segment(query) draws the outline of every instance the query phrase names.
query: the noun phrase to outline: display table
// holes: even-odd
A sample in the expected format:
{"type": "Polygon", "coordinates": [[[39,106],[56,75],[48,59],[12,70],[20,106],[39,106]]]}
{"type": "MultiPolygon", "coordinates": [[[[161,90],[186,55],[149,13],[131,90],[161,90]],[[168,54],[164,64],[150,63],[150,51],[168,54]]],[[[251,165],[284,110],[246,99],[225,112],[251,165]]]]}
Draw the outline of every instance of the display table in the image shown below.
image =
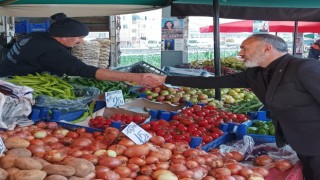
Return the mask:
{"type": "Polygon", "coordinates": [[[270,175],[264,179],[267,180],[303,180],[302,170],[302,166],[301,163],[297,163],[299,164],[294,165],[291,169],[285,172],[283,172],[275,168],[273,168],[269,169],[270,175]]]}

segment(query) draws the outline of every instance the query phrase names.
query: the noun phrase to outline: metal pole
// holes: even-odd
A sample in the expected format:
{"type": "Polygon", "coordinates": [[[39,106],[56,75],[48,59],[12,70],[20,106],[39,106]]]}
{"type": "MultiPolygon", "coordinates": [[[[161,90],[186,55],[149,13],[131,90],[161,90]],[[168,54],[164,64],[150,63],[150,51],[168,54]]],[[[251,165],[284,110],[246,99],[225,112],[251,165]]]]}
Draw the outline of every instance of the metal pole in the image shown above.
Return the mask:
{"type": "Polygon", "coordinates": [[[292,51],[293,51],[292,55],[295,56],[296,54],[296,41],[298,30],[298,21],[295,21],[294,24],[294,29],[293,38],[293,42],[292,51]]]}
{"type": "MultiPolygon", "coordinates": [[[[221,70],[220,51],[220,33],[219,18],[219,0],[213,0],[213,7],[214,15],[213,13],[214,35],[213,33],[214,39],[214,62],[215,76],[221,76],[221,70]]],[[[220,100],[221,100],[221,90],[220,88],[216,88],[215,91],[215,99],[220,100]]]]}

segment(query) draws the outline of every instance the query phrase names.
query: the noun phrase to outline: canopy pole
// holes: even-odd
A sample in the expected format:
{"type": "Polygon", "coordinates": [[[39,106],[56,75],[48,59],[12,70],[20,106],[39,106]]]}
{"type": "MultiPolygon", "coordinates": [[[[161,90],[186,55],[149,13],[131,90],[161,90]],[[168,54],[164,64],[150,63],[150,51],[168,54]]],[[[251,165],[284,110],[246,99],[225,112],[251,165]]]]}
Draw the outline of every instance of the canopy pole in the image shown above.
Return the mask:
{"type": "MultiPolygon", "coordinates": [[[[219,12],[219,0],[213,0],[213,9],[214,15],[213,13],[214,35],[213,33],[214,39],[214,62],[215,76],[221,76],[221,70],[220,51],[220,28],[219,17],[220,19],[219,12]]],[[[215,99],[220,100],[221,100],[221,90],[220,88],[216,88],[215,91],[215,99]]]]}
{"type": "Polygon", "coordinates": [[[298,21],[294,21],[294,26],[293,39],[292,52],[293,50],[292,55],[295,56],[296,54],[296,40],[298,32],[298,21]]]}

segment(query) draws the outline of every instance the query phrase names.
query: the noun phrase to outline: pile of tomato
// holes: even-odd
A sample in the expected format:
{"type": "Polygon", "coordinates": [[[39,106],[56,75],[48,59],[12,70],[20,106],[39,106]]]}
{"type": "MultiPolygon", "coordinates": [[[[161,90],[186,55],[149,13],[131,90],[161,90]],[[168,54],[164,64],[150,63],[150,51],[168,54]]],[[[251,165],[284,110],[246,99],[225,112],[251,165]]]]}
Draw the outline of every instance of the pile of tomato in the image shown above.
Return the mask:
{"type": "Polygon", "coordinates": [[[100,116],[96,116],[95,118],[91,118],[89,121],[89,127],[95,128],[104,129],[110,126],[112,122],[117,121],[121,122],[122,125],[130,124],[132,122],[139,124],[143,123],[143,122],[148,118],[140,115],[132,115],[120,114],[116,114],[111,116],[106,117],[100,116]]]}
{"type": "Polygon", "coordinates": [[[156,120],[146,124],[142,124],[141,127],[145,130],[152,134],[164,137],[166,142],[190,142],[191,137],[203,137],[202,146],[216,139],[224,134],[222,130],[219,127],[221,123],[233,122],[237,124],[242,123],[248,120],[247,116],[243,114],[235,114],[218,109],[211,105],[203,106],[197,105],[187,108],[183,109],[179,114],[173,116],[169,122],[165,120],[156,120]]]}

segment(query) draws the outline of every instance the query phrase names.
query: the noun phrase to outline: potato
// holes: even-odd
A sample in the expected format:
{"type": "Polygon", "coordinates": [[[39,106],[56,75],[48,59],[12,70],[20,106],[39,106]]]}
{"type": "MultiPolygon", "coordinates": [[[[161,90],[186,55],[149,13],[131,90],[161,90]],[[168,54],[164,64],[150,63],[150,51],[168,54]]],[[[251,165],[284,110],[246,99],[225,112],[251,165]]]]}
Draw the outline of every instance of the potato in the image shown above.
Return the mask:
{"type": "Polygon", "coordinates": [[[38,161],[42,164],[43,167],[47,165],[51,165],[52,164],[43,159],[39,157],[31,157],[34,159],[38,161]]]}
{"type": "Polygon", "coordinates": [[[4,169],[8,169],[9,168],[14,167],[14,163],[16,158],[18,158],[14,155],[6,155],[0,159],[0,167],[4,169]]]}
{"type": "Polygon", "coordinates": [[[20,157],[16,158],[14,163],[15,167],[19,168],[20,169],[24,170],[39,169],[39,170],[43,168],[42,163],[37,160],[34,159],[30,157],[20,157]]]}
{"type": "Polygon", "coordinates": [[[10,176],[16,172],[20,170],[20,169],[15,167],[11,167],[11,168],[6,169],[7,172],[9,176],[10,176]]]}
{"type": "Polygon", "coordinates": [[[51,164],[53,165],[48,165],[44,167],[43,168],[42,170],[46,172],[49,175],[58,175],[67,176],[71,176],[75,174],[75,168],[70,166],[65,165],[51,164]]]}
{"type": "Polygon", "coordinates": [[[74,167],[75,171],[75,174],[73,175],[80,177],[84,177],[91,173],[95,171],[95,166],[89,161],[85,159],[79,158],[65,158],[67,159],[63,160],[62,164],[69,166],[74,167]]]}
{"type": "Polygon", "coordinates": [[[6,155],[14,155],[18,157],[31,157],[32,155],[31,151],[25,148],[20,148],[16,149],[12,149],[7,152],[6,155]]]}
{"type": "Polygon", "coordinates": [[[8,176],[8,172],[5,170],[1,168],[0,169],[0,180],[7,180],[8,176]]]}
{"type": "Polygon", "coordinates": [[[25,148],[27,148],[30,144],[30,142],[24,139],[16,137],[8,137],[10,138],[6,139],[5,143],[5,147],[9,149],[25,148]]]}
{"type": "Polygon", "coordinates": [[[49,175],[51,176],[47,176],[44,180],[67,180],[69,179],[65,177],[60,175],[49,175]]]}
{"type": "Polygon", "coordinates": [[[47,175],[45,171],[42,171],[37,169],[33,169],[31,170],[20,170],[13,174],[10,178],[10,180],[43,180],[46,176],[47,175]]]}

